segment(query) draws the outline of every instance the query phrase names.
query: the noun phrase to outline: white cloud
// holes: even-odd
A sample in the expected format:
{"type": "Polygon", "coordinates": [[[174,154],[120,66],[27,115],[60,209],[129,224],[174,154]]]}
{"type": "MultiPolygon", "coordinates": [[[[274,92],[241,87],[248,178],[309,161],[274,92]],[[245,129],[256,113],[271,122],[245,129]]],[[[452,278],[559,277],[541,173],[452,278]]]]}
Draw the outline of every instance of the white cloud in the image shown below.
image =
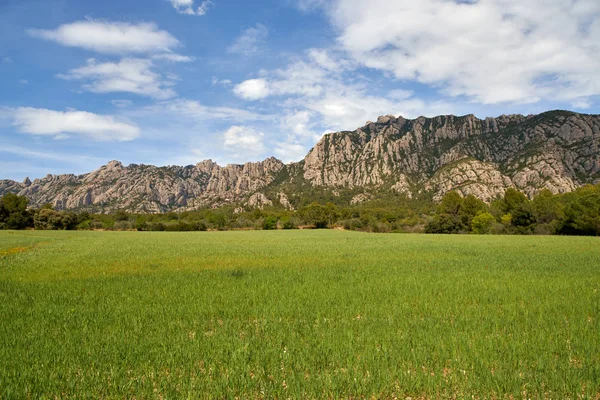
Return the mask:
{"type": "Polygon", "coordinates": [[[337,0],[327,9],[332,21],[341,34],[338,39],[339,45],[356,61],[367,67],[391,73],[400,80],[412,80],[441,89],[449,96],[466,96],[473,101],[485,104],[493,104],[505,102],[530,103],[542,100],[567,101],[600,94],[600,2],[593,0],[566,1],[562,0],[484,0],[469,2],[461,2],[442,0],[401,0],[391,2],[387,0],[337,0]]]}
{"type": "Polygon", "coordinates": [[[184,117],[196,121],[219,120],[231,120],[241,122],[246,121],[269,120],[273,118],[271,116],[257,113],[243,109],[227,107],[206,106],[194,100],[184,99],[173,99],[175,100],[164,101],[148,107],[143,110],[143,113],[148,113],[153,115],[168,114],[174,114],[180,118],[184,117]]]}
{"type": "Polygon", "coordinates": [[[209,7],[213,5],[212,1],[208,0],[204,0],[198,8],[196,12],[197,15],[205,15],[208,11],[209,7]]]}
{"type": "Polygon", "coordinates": [[[115,106],[121,108],[125,108],[130,106],[134,103],[130,100],[126,99],[114,99],[110,102],[115,106]]]}
{"type": "Polygon", "coordinates": [[[375,118],[380,115],[401,114],[407,117],[415,117],[422,114],[445,113],[452,112],[455,108],[446,102],[429,103],[413,97],[413,93],[407,90],[397,89],[378,94],[376,90],[364,81],[357,69],[357,64],[335,52],[319,49],[308,50],[306,59],[291,62],[286,68],[269,71],[261,71],[262,77],[245,81],[234,87],[234,92],[238,97],[248,100],[257,100],[269,97],[282,97],[286,100],[278,100],[278,106],[288,111],[281,121],[282,129],[286,129],[289,137],[285,143],[311,145],[321,136],[315,133],[318,126],[332,130],[354,129],[375,118]],[[293,132],[302,130],[309,133],[302,135],[293,132]]]}
{"type": "Polygon", "coordinates": [[[89,82],[82,85],[85,90],[96,93],[127,92],[159,99],[168,99],[177,95],[171,87],[174,83],[174,79],[170,79],[152,71],[153,64],[151,60],[132,58],[125,58],[116,63],[110,62],[100,63],[93,59],[88,60],[87,65],[82,67],[71,70],[66,74],[59,75],[59,77],[69,80],[83,80],[89,82]]]}
{"type": "Polygon", "coordinates": [[[307,152],[307,148],[303,145],[291,143],[280,143],[275,147],[274,152],[275,156],[281,160],[285,163],[294,162],[301,160],[306,156],[307,152]]]}
{"type": "Polygon", "coordinates": [[[161,30],[153,23],[145,23],[133,24],[121,22],[106,22],[87,20],[62,25],[53,30],[31,29],[27,31],[32,36],[56,42],[64,46],[75,47],[106,54],[149,53],[169,53],[174,48],[180,45],[179,41],[168,32],[161,30]]]}
{"type": "Polygon", "coordinates": [[[315,132],[314,127],[314,120],[318,113],[308,110],[292,110],[281,118],[280,123],[281,129],[288,134],[288,141],[296,143],[296,142],[310,140],[308,141],[315,142],[317,141],[323,136],[315,132]]]}
{"type": "Polygon", "coordinates": [[[212,1],[208,0],[203,1],[196,9],[194,0],[169,0],[173,6],[179,13],[189,15],[194,15],[201,16],[205,15],[208,11],[209,7],[213,5],[212,1]]]}
{"type": "Polygon", "coordinates": [[[20,79],[22,80],[19,80],[19,83],[26,85],[29,83],[28,80],[24,79],[20,79]]]}
{"type": "Polygon", "coordinates": [[[197,148],[186,148],[179,151],[177,155],[165,159],[163,155],[157,162],[158,165],[174,165],[181,166],[194,165],[203,160],[206,159],[205,153],[201,149],[197,148]]]}
{"type": "Polygon", "coordinates": [[[164,60],[174,62],[191,62],[195,60],[195,58],[193,57],[182,55],[175,53],[164,53],[162,54],[157,54],[152,56],[152,59],[157,60],[164,60]]]}
{"type": "Polygon", "coordinates": [[[261,156],[265,152],[266,148],[264,144],[264,134],[252,128],[244,126],[232,126],[223,133],[223,144],[225,149],[233,160],[239,162],[246,162],[261,156]]]}
{"type": "Polygon", "coordinates": [[[269,89],[267,81],[264,79],[251,79],[243,82],[235,86],[233,90],[236,95],[241,98],[249,100],[257,100],[262,99],[269,96],[269,89]]]}
{"type": "Polygon", "coordinates": [[[431,116],[454,113],[454,105],[442,101],[428,103],[420,99],[412,98],[400,100],[370,95],[364,91],[351,88],[347,88],[343,92],[328,92],[324,97],[305,104],[307,108],[319,113],[324,124],[331,130],[352,130],[363,125],[369,120],[374,120],[378,116],[391,114],[396,116],[401,115],[407,118],[413,118],[423,114],[431,116]]]}
{"type": "Polygon", "coordinates": [[[323,7],[327,4],[328,0],[296,0],[296,5],[301,11],[305,11],[306,12],[316,10],[323,7]]]}
{"type": "Polygon", "coordinates": [[[127,122],[119,121],[115,116],[101,115],[78,110],[58,111],[45,109],[27,108],[16,108],[13,113],[13,125],[17,127],[20,132],[35,135],[52,135],[59,138],[63,135],[68,134],[76,134],[96,140],[101,141],[130,141],[140,136],[140,129],[135,125],[127,122]]]}
{"type": "MultiPolygon", "coordinates": [[[[56,161],[60,161],[61,163],[74,164],[91,161],[96,163],[105,161],[105,158],[75,154],[61,153],[51,152],[46,149],[42,151],[33,149],[28,147],[17,146],[4,142],[0,142],[0,153],[4,153],[26,158],[39,160],[42,159],[56,161]]],[[[47,169],[43,169],[39,172],[48,173],[47,169]]],[[[31,168],[31,163],[27,166],[31,168]]]]}
{"type": "Polygon", "coordinates": [[[216,77],[212,77],[212,79],[211,81],[213,86],[221,85],[222,86],[228,87],[232,85],[232,81],[228,79],[220,79],[216,77]]]}
{"type": "Polygon", "coordinates": [[[283,96],[288,95],[295,96],[318,97],[323,94],[326,86],[331,84],[333,80],[341,82],[342,74],[348,70],[351,63],[343,58],[333,56],[323,49],[312,49],[307,52],[307,60],[298,60],[289,64],[286,68],[269,71],[262,71],[263,78],[246,80],[234,87],[234,94],[243,99],[250,100],[256,100],[263,99],[269,96],[283,96]]]}
{"type": "Polygon", "coordinates": [[[255,24],[257,26],[246,29],[242,33],[227,50],[230,53],[239,54],[248,56],[257,52],[264,46],[268,35],[268,31],[267,27],[261,24],[255,24]]]}

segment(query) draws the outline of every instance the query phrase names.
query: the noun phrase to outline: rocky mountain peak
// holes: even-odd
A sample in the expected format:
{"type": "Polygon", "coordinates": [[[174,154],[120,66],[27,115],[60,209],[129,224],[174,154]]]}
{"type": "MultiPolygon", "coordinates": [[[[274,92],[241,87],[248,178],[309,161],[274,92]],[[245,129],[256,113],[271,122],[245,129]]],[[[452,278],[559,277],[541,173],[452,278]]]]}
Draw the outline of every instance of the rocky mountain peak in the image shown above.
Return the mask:
{"type": "Polygon", "coordinates": [[[123,164],[119,161],[115,160],[112,160],[106,164],[105,169],[110,171],[111,170],[119,170],[124,168],[123,164]]]}
{"type": "Polygon", "coordinates": [[[510,115],[481,119],[471,114],[462,116],[446,115],[408,119],[386,115],[354,131],[334,132],[323,136],[300,163],[284,164],[273,156],[262,161],[221,166],[209,159],[187,167],[172,166],[162,167],[132,164],[126,167],[116,159],[85,175],[51,175],[31,181],[27,179],[21,183],[8,180],[0,181],[0,195],[11,192],[27,196],[35,207],[49,202],[59,209],[79,208],[94,211],[111,211],[122,209],[137,212],[159,212],[236,203],[254,207],[278,205],[291,209],[296,206],[294,190],[301,190],[304,196],[310,196],[311,188],[326,188],[336,195],[345,190],[353,191],[354,202],[367,201],[383,191],[411,197],[426,194],[438,199],[451,190],[457,190],[464,195],[473,194],[489,202],[510,187],[516,187],[531,197],[544,188],[556,193],[568,192],[582,185],[600,182],[600,117],[557,110],[535,115],[510,115]]]}

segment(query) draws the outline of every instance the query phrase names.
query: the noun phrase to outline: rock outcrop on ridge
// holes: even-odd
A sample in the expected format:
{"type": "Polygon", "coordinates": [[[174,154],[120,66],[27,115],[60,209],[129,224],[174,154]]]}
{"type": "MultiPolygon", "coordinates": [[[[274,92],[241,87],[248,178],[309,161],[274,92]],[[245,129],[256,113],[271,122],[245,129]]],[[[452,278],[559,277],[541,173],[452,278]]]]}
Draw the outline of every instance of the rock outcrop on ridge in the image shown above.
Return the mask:
{"type": "Polygon", "coordinates": [[[327,190],[339,195],[340,191],[355,191],[352,202],[359,203],[373,198],[383,191],[411,197],[429,193],[437,200],[450,190],[457,190],[464,195],[472,194],[486,201],[491,201],[510,187],[515,187],[531,197],[544,188],[556,193],[569,192],[582,185],[600,182],[600,116],[579,114],[565,111],[553,111],[537,115],[505,115],[495,118],[479,119],[472,115],[409,119],[387,115],[354,131],[337,132],[325,135],[300,162],[286,165],[273,157],[263,161],[222,167],[209,160],[185,167],[174,166],[160,167],[133,164],[126,166],[115,160],[93,172],[82,175],[49,175],[44,178],[17,182],[9,180],[0,181],[0,195],[11,192],[27,196],[35,207],[49,202],[58,209],[85,209],[102,213],[122,209],[134,212],[160,212],[236,203],[252,209],[273,205],[294,209],[295,188],[302,188],[303,196],[310,196],[310,189],[327,190]]]}

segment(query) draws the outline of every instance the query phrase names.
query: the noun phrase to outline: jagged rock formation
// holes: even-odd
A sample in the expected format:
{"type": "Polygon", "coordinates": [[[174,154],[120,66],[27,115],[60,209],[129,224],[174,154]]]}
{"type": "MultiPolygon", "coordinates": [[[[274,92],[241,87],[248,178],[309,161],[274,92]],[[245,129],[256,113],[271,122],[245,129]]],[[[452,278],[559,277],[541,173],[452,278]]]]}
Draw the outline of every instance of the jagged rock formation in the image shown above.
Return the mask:
{"type": "Polygon", "coordinates": [[[48,202],[58,209],[87,209],[95,211],[110,211],[118,209],[125,209],[135,212],[159,212],[192,209],[203,206],[224,204],[242,200],[247,194],[267,185],[284,166],[282,162],[274,158],[270,158],[261,162],[221,167],[209,160],[193,165],[182,167],[177,166],[159,167],[133,164],[126,167],[117,161],[112,161],[97,170],[85,175],[49,175],[41,179],[36,179],[28,185],[9,181],[0,181],[0,193],[15,192],[28,197],[33,205],[38,206],[48,202]]]}
{"type": "Polygon", "coordinates": [[[281,192],[277,194],[277,195],[280,205],[284,208],[288,210],[293,210],[295,209],[293,205],[290,202],[288,196],[283,192],[281,192]]]}
{"type": "Polygon", "coordinates": [[[251,208],[257,208],[262,210],[265,207],[272,206],[273,202],[266,197],[263,193],[258,192],[250,196],[250,197],[247,202],[247,206],[251,208]]]}
{"type": "Polygon", "coordinates": [[[352,132],[338,132],[325,135],[301,162],[286,165],[274,158],[255,163],[222,167],[209,160],[190,166],[158,167],[132,164],[126,167],[114,160],[94,172],[83,175],[50,175],[32,182],[28,178],[22,183],[9,180],[0,181],[0,195],[11,192],[27,196],[35,207],[49,202],[59,209],[87,209],[91,211],[109,211],[124,209],[136,212],[160,212],[234,203],[257,208],[274,205],[294,210],[296,195],[310,196],[311,190],[328,190],[336,196],[345,191],[354,193],[347,200],[357,203],[376,197],[382,191],[410,197],[429,192],[437,200],[450,190],[457,190],[464,195],[473,194],[486,201],[490,201],[510,187],[515,187],[531,196],[545,187],[555,193],[568,192],[584,184],[600,182],[600,116],[579,114],[563,111],[553,111],[531,116],[511,115],[481,120],[472,115],[409,119],[385,115],[352,132]]]}
{"type": "Polygon", "coordinates": [[[314,186],[380,188],[390,184],[395,191],[412,194],[429,190],[434,192],[434,198],[438,199],[451,190],[458,190],[463,194],[473,194],[489,202],[509,187],[516,187],[531,196],[545,187],[555,193],[567,192],[587,183],[597,183],[600,178],[600,116],[554,111],[534,116],[511,115],[481,120],[471,115],[462,117],[444,116],[429,119],[422,117],[412,120],[390,116],[382,117],[353,132],[340,132],[327,135],[313,148],[304,160],[303,177],[314,186]]]}

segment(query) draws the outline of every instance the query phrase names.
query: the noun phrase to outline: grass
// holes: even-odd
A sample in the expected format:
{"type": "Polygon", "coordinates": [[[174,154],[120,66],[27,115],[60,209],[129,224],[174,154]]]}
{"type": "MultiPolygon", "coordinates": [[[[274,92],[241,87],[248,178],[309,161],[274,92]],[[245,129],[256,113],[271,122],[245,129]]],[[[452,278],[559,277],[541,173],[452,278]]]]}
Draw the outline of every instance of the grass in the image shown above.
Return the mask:
{"type": "Polygon", "coordinates": [[[0,399],[44,398],[430,398],[600,398],[600,240],[596,238],[544,237],[381,235],[334,231],[275,231],[172,233],[159,232],[0,232],[0,399]]]}

